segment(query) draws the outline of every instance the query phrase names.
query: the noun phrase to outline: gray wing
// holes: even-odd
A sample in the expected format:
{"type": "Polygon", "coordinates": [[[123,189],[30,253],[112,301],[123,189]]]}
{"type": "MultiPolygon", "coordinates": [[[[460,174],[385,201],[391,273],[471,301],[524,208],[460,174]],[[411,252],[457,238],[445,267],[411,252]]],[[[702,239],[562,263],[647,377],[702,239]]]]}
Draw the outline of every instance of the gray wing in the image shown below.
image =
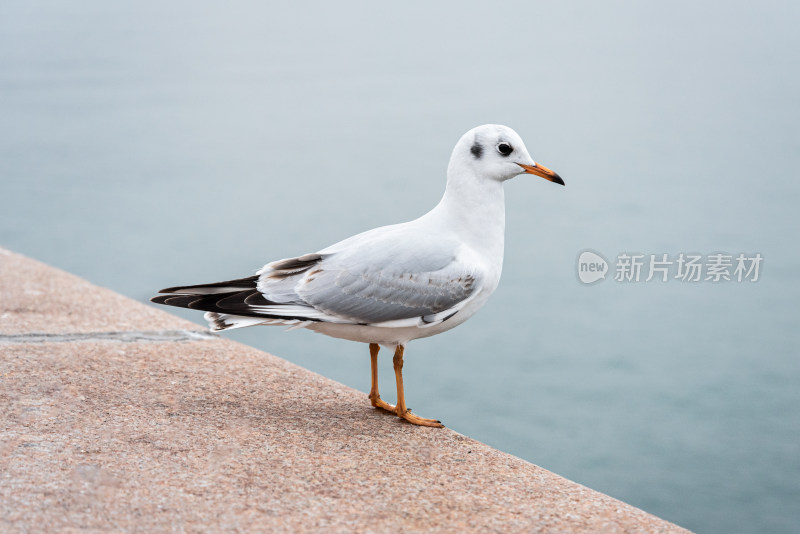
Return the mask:
{"type": "Polygon", "coordinates": [[[458,241],[451,239],[432,240],[422,236],[417,240],[405,233],[397,234],[383,232],[377,239],[363,237],[355,243],[344,242],[341,247],[335,246],[318,253],[273,263],[262,271],[258,287],[267,299],[289,305],[308,306],[326,316],[360,324],[373,324],[414,319],[413,323],[438,323],[455,314],[480,287],[482,273],[477,265],[463,261],[460,253],[462,246],[458,241]]]}

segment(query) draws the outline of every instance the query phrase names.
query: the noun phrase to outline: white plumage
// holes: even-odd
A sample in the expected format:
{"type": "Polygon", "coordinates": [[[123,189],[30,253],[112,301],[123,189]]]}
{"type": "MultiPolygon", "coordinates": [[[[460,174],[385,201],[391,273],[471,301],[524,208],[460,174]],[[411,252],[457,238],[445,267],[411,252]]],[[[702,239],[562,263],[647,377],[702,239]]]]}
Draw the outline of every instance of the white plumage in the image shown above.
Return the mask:
{"type": "MultiPolygon", "coordinates": [[[[440,202],[428,213],[410,222],[377,228],[343,240],[318,252],[268,263],[252,277],[213,284],[176,287],[163,290],[154,302],[203,310],[213,330],[276,324],[313,330],[330,336],[400,349],[400,369],[402,365],[402,347],[412,340],[446,331],[467,320],[483,305],[499,283],[503,260],[505,213],[503,181],[524,173],[534,174],[563,185],[561,177],[533,161],[518,134],[508,127],[485,124],[464,134],[454,148],[448,168],[446,190],[440,202]]],[[[422,418],[401,413],[399,408],[391,407],[399,416],[421,425],[422,418]]],[[[373,372],[373,389],[378,401],[376,376],[373,372]]],[[[398,397],[402,396],[400,377],[398,397]]]]}

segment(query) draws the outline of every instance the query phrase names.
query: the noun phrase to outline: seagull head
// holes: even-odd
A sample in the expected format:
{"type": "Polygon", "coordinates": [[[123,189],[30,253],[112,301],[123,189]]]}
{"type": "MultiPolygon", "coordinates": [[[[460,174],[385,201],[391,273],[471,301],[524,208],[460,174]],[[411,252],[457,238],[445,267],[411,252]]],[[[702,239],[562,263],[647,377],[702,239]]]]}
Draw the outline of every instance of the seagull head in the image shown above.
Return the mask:
{"type": "Polygon", "coordinates": [[[528,152],[520,136],[512,129],[506,126],[489,124],[474,128],[463,135],[457,144],[451,157],[449,172],[456,172],[465,166],[470,166],[476,175],[502,182],[521,174],[532,174],[564,186],[564,180],[552,170],[534,161],[528,152]]]}

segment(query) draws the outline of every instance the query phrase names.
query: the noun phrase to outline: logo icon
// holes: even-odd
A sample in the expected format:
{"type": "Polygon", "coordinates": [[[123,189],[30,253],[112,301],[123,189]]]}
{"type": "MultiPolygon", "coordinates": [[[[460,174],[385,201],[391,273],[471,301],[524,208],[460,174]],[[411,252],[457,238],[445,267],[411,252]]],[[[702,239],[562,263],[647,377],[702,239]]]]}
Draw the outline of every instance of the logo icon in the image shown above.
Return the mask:
{"type": "Polygon", "coordinates": [[[609,268],[608,263],[602,256],[595,252],[590,250],[585,250],[579,254],[577,265],[577,274],[580,281],[585,284],[591,284],[596,282],[605,278],[609,268]]]}

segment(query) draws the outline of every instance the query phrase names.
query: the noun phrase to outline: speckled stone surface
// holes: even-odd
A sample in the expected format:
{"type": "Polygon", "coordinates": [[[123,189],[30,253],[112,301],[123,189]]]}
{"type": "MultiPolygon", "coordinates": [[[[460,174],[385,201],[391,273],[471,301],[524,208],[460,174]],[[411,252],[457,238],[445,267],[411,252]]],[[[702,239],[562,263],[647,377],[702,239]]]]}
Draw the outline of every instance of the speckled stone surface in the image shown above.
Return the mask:
{"type": "Polygon", "coordinates": [[[64,333],[126,331],[177,330],[183,329],[200,330],[199,326],[151,306],[144,306],[133,300],[107,289],[96,286],[76,276],[7,250],[0,247],[0,334],[51,333],[64,333]]]}
{"type": "MultiPolygon", "coordinates": [[[[364,394],[270,355],[224,339],[171,341],[63,340],[56,342],[19,342],[0,334],[0,532],[74,532],[81,531],[162,532],[262,531],[267,532],[687,532],[675,525],[447,429],[418,428],[371,408],[364,394]]],[[[152,321],[163,319],[162,329],[197,327],[119,296],[110,314],[103,317],[83,317],[80,324],[56,317],[50,324],[36,312],[36,296],[23,291],[0,305],[3,312],[26,317],[12,328],[14,334],[27,326],[33,332],[125,330],[135,326],[154,330],[152,321]]],[[[73,285],[58,311],[69,315],[94,309],[88,283],[13,254],[16,266],[45,280],[54,277],[73,285]]],[[[14,285],[15,269],[2,268],[2,292],[14,285]]]]}

